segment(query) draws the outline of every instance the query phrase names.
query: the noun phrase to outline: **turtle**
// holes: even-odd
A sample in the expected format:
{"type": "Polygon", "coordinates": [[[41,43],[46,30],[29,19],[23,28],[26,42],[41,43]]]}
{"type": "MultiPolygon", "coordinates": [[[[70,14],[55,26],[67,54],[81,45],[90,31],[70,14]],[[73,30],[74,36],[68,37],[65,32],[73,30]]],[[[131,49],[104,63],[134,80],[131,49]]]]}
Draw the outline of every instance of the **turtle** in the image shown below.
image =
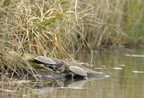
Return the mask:
{"type": "Polygon", "coordinates": [[[76,75],[83,76],[85,80],[86,78],[87,80],[87,72],[86,74],[85,70],[78,66],[66,66],[69,68],[66,68],[66,72],[72,72],[72,78],[73,80],[73,76],[76,75]]]}
{"type": "Polygon", "coordinates": [[[26,61],[38,63],[39,64],[43,64],[47,67],[51,68],[52,70],[57,71],[57,69],[63,65],[65,63],[62,61],[58,63],[57,63],[50,58],[43,56],[37,56],[37,57],[30,59],[26,59],[26,61]],[[51,66],[46,66],[49,65],[51,66]]]}

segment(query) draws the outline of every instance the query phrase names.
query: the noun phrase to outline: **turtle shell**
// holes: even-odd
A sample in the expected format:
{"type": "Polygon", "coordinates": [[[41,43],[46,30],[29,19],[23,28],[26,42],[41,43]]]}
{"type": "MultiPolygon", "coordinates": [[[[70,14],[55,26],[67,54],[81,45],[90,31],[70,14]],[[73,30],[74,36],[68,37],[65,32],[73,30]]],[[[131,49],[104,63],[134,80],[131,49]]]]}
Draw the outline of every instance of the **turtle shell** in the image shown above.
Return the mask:
{"type": "Polygon", "coordinates": [[[50,64],[56,64],[56,62],[55,62],[51,59],[47,57],[42,56],[38,56],[33,59],[41,63],[50,64]]]}
{"type": "Polygon", "coordinates": [[[81,76],[85,76],[86,78],[87,74],[84,69],[80,68],[82,67],[74,66],[69,66],[69,70],[76,74],[77,74],[81,76]]]}

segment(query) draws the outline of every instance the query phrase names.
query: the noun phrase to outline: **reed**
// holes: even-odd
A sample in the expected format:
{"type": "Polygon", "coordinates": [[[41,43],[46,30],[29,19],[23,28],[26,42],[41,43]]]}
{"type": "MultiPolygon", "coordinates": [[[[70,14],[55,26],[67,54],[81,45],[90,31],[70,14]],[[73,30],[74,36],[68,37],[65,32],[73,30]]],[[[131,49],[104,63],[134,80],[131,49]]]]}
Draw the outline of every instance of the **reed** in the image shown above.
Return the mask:
{"type": "Polygon", "coordinates": [[[143,25],[144,19],[143,20],[144,13],[143,2],[142,0],[134,1],[129,0],[125,1],[113,0],[90,0],[84,1],[74,0],[68,1],[70,0],[23,0],[19,1],[13,0],[2,0],[0,3],[1,7],[0,8],[0,14],[1,12],[0,18],[1,30],[0,28],[1,56],[9,53],[6,51],[14,51],[22,57],[26,53],[30,53],[38,55],[41,55],[58,58],[68,58],[72,59],[81,49],[96,49],[105,46],[120,47],[124,45],[139,45],[139,46],[143,45],[144,41],[143,37],[144,33],[143,25]],[[73,57],[70,53],[74,54],[73,57]]]}

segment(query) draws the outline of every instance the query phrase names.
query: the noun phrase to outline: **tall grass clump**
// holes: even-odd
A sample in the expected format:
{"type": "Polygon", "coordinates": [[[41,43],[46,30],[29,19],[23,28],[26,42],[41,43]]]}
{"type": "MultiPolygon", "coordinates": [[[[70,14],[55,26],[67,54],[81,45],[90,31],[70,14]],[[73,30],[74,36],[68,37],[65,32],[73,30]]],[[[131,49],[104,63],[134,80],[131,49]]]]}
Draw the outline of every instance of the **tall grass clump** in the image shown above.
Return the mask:
{"type": "MultiPolygon", "coordinates": [[[[90,14],[83,18],[83,22],[85,27],[85,30],[84,30],[86,34],[88,42],[92,49],[94,49],[103,46],[110,46],[114,47],[129,46],[129,45],[136,46],[142,46],[144,42],[143,38],[144,32],[143,25],[144,21],[143,18],[144,12],[144,8],[142,7],[144,3],[140,0],[135,2],[130,0],[124,1],[115,0],[109,1],[111,0],[106,0],[108,5],[108,7],[105,2],[106,1],[99,0],[98,2],[92,5],[93,9],[88,12],[90,14]]],[[[93,0],[89,0],[87,4],[93,0]]]]}
{"type": "Polygon", "coordinates": [[[113,0],[70,0],[72,1],[66,0],[2,0],[0,3],[0,35],[1,39],[0,40],[1,45],[0,47],[1,61],[6,65],[11,65],[4,62],[5,58],[10,62],[14,61],[16,66],[18,63],[16,59],[20,60],[22,58],[23,60],[25,53],[30,53],[36,55],[42,55],[57,58],[68,58],[72,59],[75,55],[78,51],[85,48],[90,50],[105,46],[120,47],[124,45],[143,45],[144,41],[143,37],[144,33],[143,25],[144,21],[143,17],[144,15],[143,1],[139,0],[134,2],[130,0],[125,1],[113,0]],[[73,54],[74,55],[70,55],[69,52],[73,54]]]}

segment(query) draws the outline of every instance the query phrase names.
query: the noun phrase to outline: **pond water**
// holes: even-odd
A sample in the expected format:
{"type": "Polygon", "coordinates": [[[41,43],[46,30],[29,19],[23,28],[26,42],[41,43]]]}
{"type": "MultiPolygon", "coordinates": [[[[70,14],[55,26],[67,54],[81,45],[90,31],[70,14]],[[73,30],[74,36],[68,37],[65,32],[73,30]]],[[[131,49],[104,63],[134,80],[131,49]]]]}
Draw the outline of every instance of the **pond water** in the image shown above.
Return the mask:
{"type": "Polygon", "coordinates": [[[144,98],[144,92],[143,94],[144,88],[144,77],[143,79],[144,73],[144,50],[142,49],[126,49],[122,50],[115,50],[111,51],[99,52],[96,51],[92,54],[87,53],[83,52],[77,55],[80,55],[76,57],[76,59],[82,62],[86,62],[87,67],[91,69],[99,72],[103,72],[103,73],[108,75],[111,77],[103,78],[93,78],[85,80],[81,80],[69,83],[70,84],[65,84],[62,82],[57,82],[61,85],[67,85],[67,87],[65,86],[53,86],[56,84],[51,82],[47,83],[49,85],[43,85],[43,83],[42,82],[38,83],[38,82],[25,83],[23,84],[10,86],[6,85],[1,85],[0,91],[1,91],[0,97],[11,98],[63,98],[144,98]],[[49,84],[52,83],[51,85],[49,84]]]}

